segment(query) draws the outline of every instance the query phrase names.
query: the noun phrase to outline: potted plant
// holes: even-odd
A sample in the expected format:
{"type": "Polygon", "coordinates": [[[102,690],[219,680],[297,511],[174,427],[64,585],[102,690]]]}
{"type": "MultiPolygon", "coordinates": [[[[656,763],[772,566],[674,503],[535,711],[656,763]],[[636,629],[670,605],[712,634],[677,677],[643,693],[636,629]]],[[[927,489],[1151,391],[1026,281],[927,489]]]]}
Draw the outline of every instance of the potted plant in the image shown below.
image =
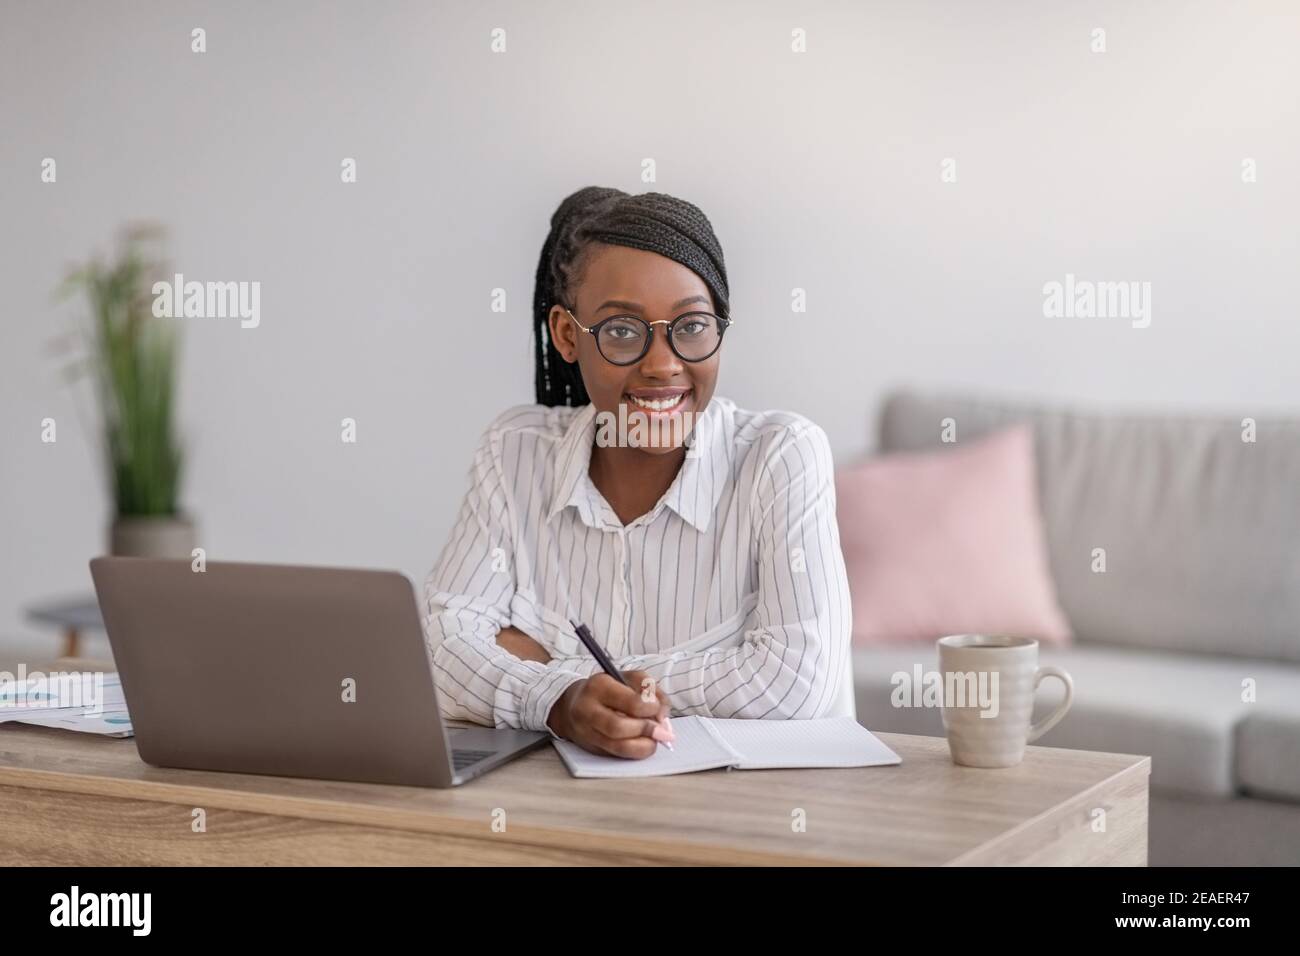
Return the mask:
{"type": "Polygon", "coordinates": [[[196,526],[178,504],[183,457],[175,432],[175,389],[178,354],[175,320],[153,315],[153,282],[162,277],[164,267],[147,252],[151,240],[162,238],[162,228],[145,225],[125,230],[117,257],[106,264],[94,259],[71,273],[63,286],[64,296],[84,291],[92,314],[82,333],[85,357],[76,368],[91,377],[100,415],[101,453],[114,503],[114,514],[109,533],[111,554],[147,557],[189,557],[196,544],[196,526]]]}

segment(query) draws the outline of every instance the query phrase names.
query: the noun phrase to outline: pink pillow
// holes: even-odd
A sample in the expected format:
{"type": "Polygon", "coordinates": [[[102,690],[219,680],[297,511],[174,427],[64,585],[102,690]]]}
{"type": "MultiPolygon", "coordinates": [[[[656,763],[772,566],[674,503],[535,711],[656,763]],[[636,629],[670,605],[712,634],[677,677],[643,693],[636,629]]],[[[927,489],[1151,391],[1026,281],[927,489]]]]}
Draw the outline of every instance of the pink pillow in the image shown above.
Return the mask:
{"type": "Polygon", "coordinates": [[[836,472],[837,516],[852,600],[854,643],[869,644],[897,641],[929,641],[948,634],[987,633],[1032,637],[1054,644],[1069,643],[1073,634],[1055,596],[1038,505],[1031,426],[1014,426],[957,447],[930,452],[886,454],[836,472]]]}

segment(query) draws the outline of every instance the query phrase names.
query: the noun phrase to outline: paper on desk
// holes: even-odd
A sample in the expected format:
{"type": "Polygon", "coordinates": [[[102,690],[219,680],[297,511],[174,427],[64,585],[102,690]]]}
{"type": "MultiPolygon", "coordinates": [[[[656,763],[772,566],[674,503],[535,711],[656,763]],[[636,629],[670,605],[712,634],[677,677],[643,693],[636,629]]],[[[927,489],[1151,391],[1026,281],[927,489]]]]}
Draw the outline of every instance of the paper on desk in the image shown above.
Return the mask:
{"type": "Polygon", "coordinates": [[[901,758],[852,717],[840,717],[799,720],[707,719],[705,727],[739,753],[741,758],[736,767],[741,770],[863,767],[900,764],[901,758]]]}
{"type": "Polygon", "coordinates": [[[704,717],[674,717],[671,722],[675,737],[671,751],[661,744],[650,757],[638,760],[593,754],[569,741],[556,739],[553,743],[573,777],[584,778],[633,778],[672,775],[732,766],[740,760],[740,755],[710,733],[703,725],[704,717]]]}
{"type": "Polygon", "coordinates": [[[725,719],[690,716],[671,719],[676,738],[672,752],[662,745],[648,758],[637,760],[591,754],[569,741],[557,740],[553,743],[573,776],[588,778],[633,778],[669,775],[726,767],[740,770],[868,767],[902,763],[899,756],[851,717],[795,720],[725,719]]]}
{"type": "Polygon", "coordinates": [[[116,672],[86,672],[70,671],[57,673],[56,677],[44,672],[38,677],[29,677],[22,681],[8,680],[0,682],[0,713],[61,707],[82,706],[118,707],[125,704],[119,676],[116,672]]]}
{"type": "Polygon", "coordinates": [[[131,736],[133,732],[117,672],[78,672],[72,676],[94,682],[73,688],[67,680],[51,679],[48,675],[27,679],[20,685],[14,680],[0,685],[0,723],[15,722],[120,737],[131,736]]]}
{"type": "Polygon", "coordinates": [[[23,715],[7,715],[0,711],[0,723],[8,721],[30,725],[43,726],[115,737],[133,736],[133,731],[127,711],[106,711],[101,715],[87,714],[83,708],[57,708],[38,713],[33,711],[23,715]]]}

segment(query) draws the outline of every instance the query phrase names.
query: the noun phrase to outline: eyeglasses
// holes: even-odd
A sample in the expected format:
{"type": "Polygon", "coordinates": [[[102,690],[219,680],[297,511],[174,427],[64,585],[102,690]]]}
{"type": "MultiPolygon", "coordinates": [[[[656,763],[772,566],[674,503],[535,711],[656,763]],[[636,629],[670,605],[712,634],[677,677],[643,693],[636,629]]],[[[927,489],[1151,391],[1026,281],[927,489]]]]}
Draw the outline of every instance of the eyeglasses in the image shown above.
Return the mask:
{"type": "Polygon", "coordinates": [[[667,337],[670,348],[677,357],[686,362],[700,362],[712,356],[720,347],[724,333],[734,320],[706,312],[688,312],[669,320],[646,321],[637,316],[614,316],[606,318],[589,327],[584,326],[566,306],[565,310],[582,330],[593,335],[599,352],[611,364],[622,366],[634,364],[642,359],[650,349],[654,333],[653,325],[668,325],[667,337]]]}

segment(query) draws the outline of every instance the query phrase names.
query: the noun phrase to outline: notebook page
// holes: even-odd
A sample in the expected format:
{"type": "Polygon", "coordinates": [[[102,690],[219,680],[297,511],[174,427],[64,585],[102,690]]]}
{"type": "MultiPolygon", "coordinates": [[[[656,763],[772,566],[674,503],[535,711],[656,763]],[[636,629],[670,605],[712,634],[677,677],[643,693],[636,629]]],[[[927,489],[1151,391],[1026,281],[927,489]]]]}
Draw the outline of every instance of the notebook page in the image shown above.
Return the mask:
{"type": "Polygon", "coordinates": [[[707,722],[707,728],[741,755],[737,768],[746,770],[787,768],[858,767],[899,764],[902,759],[852,717],[839,717],[805,720],[712,719],[707,722]]]}
{"type": "Polygon", "coordinates": [[[715,737],[705,729],[706,719],[694,716],[672,717],[672,727],[676,736],[672,752],[660,743],[653,755],[644,759],[630,759],[593,754],[569,741],[558,740],[552,742],[573,777],[583,778],[632,778],[671,775],[736,765],[740,755],[724,741],[715,737]]]}

